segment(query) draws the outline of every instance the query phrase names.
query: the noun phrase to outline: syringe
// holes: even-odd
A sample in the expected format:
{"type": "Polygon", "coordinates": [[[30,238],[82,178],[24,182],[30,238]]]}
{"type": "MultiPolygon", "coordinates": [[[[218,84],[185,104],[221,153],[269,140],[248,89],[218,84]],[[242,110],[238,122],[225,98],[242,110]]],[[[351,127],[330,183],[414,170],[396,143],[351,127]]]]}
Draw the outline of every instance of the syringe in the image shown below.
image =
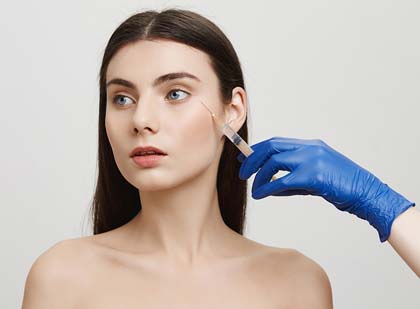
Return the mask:
{"type": "MultiPolygon", "coordinates": [[[[241,138],[239,134],[237,134],[229,124],[221,122],[217,117],[205,103],[200,100],[200,101],[206,108],[210,113],[216,123],[217,126],[226,137],[247,157],[253,153],[254,152],[252,148],[241,138]]],[[[277,179],[277,175],[273,175],[271,179],[273,181],[277,179]]]]}

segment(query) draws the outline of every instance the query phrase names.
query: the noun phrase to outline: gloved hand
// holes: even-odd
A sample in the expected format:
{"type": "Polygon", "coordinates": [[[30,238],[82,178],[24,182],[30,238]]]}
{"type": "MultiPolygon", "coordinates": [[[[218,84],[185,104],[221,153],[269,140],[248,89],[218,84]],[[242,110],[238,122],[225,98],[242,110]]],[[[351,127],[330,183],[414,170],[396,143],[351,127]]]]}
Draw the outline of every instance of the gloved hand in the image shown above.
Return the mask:
{"type": "Polygon", "coordinates": [[[251,146],[254,151],[250,156],[246,157],[241,153],[236,157],[242,163],[239,174],[240,179],[247,179],[257,171],[252,188],[252,197],[257,200],[270,195],[276,196],[307,195],[321,196],[340,210],[348,212],[368,221],[378,232],[381,243],[386,241],[390,234],[392,224],[396,217],[415,204],[409,201],[380,180],[372,174],[320,140],[309,140],[279,137],[274,137],[251,146]],[[272,176],[280,170],[289,171],[290,173],[270,182],[272,176]]]}

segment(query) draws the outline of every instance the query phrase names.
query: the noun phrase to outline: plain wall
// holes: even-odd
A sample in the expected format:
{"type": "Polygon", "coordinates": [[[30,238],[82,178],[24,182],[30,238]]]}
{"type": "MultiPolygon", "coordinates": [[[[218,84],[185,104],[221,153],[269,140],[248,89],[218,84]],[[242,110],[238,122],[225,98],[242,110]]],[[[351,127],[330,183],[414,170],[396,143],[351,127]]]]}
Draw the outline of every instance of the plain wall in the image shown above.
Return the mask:
{"type": "MultiPolygon", "coordinates": [[[[325,1],[136,1],[51,1],[1,2],[0,7],[0,35],[1,39],[0,78],[1,101],[0,126],[2,172],[0,201],[3,214],[0,229],[1,251],[0,308],[17,308],[21,306],[25,279],[32,264],[38,256],[58,241],[91,234],[87,216],[95,184],[99,90],[97,77],[104,48],[111,34],[120,23],[136,11],[174,7],[194,10],[215,22],[233,43],[242,64],[249,101],[250,145],[274,136],[301,138],[319,138],[374,174],[409,200],[419,202],[420,142],[419,116],[420,46],[420,1],[325,1]]],[[[326,270],[332,285],[335,308],[420,308],[419,280],[387,242],[380,244],[377,232],[367,222],[339,210],[320,197],[312,196],[269,197],[254,201],[250,194],[245,237],[271,246],[295,248],[316,261],[326,270]]],[[[255,174],[248,180],[251,188],[255,174]]]]}

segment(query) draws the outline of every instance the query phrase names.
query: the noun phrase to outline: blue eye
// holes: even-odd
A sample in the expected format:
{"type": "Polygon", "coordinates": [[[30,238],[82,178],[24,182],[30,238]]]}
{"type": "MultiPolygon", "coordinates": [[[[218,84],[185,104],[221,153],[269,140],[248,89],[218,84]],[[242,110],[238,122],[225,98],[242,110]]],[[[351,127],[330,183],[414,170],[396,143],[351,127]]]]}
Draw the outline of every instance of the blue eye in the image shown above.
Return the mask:
{"type": "MultiPolygon", "coordinates": [[[[177,100],[178,97],[174,97],[176,98],[169,96],[169,94],[178,92],[179,91],[186,93],[188,95],[189,93],[181,89],[172,89],[168,94],[168,95],[170,98],[171,99],[177,100]]],[[[177,101],[184,99],[182,98],[180,99],[178,99],[179,100],[177,101]]]]}
{"type": "Polygon", "coordinates": [[[112,102],[115,104],[120,105],[125,105],[127,104],[122,104],[116,103],[116,100],[120,98],[129,98],[131,100],[128,96],[120,95],[115,95],[113,98],[112,102]]]}
{"type": "MultiPolygon", "coordinates": [[[[181,89],[173,89],[168,93],[167,97],[171,100],[173,100],[178,101],[183,99],[186,97],[182,97],[180,99],[178,94],[178,96],[171,96],[169,95],[175,93],[179,91],[182,92],[184,92],[184,94],[189,95],[189,93],[181,89]]],[[[133,101],[130,97],[122,95],[115,95],[113,98],[112,102],[115,104],[122,106],[128,105],[123,102],[121,103],[123,104],[118,103],[117,99],[122,99],[126,98],[132,101],[133,101]]]]}

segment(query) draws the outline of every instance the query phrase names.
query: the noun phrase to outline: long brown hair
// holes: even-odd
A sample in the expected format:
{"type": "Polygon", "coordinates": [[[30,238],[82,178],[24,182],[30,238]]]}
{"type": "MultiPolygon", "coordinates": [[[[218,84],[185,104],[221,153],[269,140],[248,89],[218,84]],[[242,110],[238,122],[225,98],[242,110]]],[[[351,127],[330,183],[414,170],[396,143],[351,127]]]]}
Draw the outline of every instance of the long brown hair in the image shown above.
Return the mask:
{"type": "MultiPolygon", "coordinates": [[[[93,234],[99,234],[119,227],[130,221],[141,210],[141,206],[138,189],[129,183],[122,175],[117,167],[105,128],[106,99],[106,74],[109,62],[115,53],[123,46],[141,40],[167,39],[188,45],[207,53],[211,60],[211,65],[219,81],[219,95],[223,104],[229,104],[232,98],[232,89],[237,86],[245,88],[240,62],[231,43],[221,30],[211,21],[199,14],[188,10],[171,8],[160,12],[151,10],[134,14],[127,19],[113,32],[105,49],[99,75],[99,87],[100,91],[99,102],[98,151],[98,171],[96,187],[90,210],[90,217],[93,223],[93,234]]],[[[241,163],[236,158],[240,152],[226,137],[218,168],[217,181],[218,200],[222,217],[226,225],[243,236],[243,230],[246,210],[247,194],[247,181],[238,177],[241,163]]],[[[248,142],[248,127],[246,118],[238,133],[244,140],[248,142]]]]}

